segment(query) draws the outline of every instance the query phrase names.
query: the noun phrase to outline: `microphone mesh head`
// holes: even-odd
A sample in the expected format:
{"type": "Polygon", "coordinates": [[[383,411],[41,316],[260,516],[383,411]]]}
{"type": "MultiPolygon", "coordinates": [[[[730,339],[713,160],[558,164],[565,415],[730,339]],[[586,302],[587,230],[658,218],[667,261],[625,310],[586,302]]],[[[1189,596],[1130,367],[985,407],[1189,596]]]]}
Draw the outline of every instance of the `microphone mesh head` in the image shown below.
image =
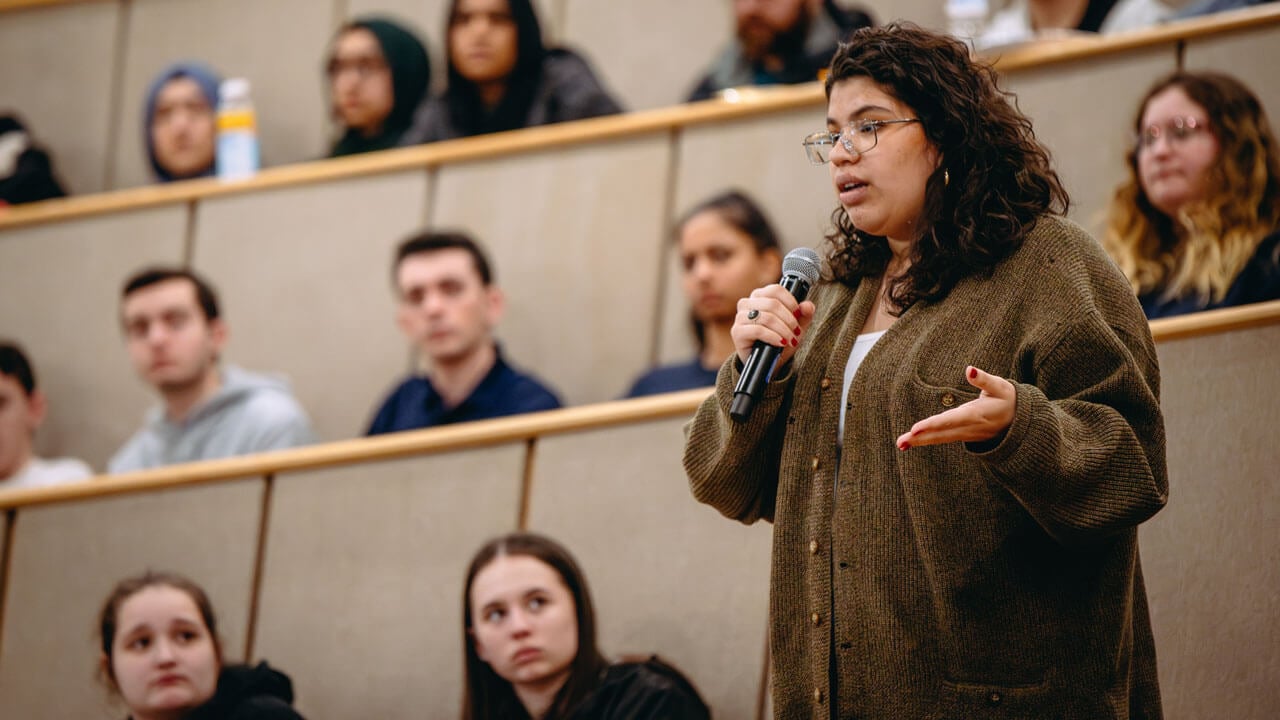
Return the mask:
{"type": "Polygon", "coordinates": [[[797,275],[803,278],[811,285],[815,284],[820,276],[820,258],[814,250],[802,246],[791,251],[784,257],[782,264],[782,275],[797,275]]]}

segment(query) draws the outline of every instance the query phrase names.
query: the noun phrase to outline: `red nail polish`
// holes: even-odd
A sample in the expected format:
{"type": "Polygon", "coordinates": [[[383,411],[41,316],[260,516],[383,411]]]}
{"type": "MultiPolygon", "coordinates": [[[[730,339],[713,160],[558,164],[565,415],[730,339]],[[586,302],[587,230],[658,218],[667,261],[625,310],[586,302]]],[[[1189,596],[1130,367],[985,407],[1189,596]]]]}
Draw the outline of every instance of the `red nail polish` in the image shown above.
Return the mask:
{"type": "Polygon", "coordinates": [[[798,309],[793,313],[797,320],[803,319],[802,318],[802,313],[798,309]]]}
{"type": "Polygon", "coordinates": [[[799,327],[798,327],[793,330],[794,335],[798,338],[801,334],[801,331],[799,327]]]}
{"type": "Polygon", "coordinates": [[[904,442],[898,445],[899,451],[906,451],[911,447],[909,442],[904,442]]]}
{"type": "Polygon", "coordinates": [[[973,367],[970,367],[968,373],[969,380],[976,379],[977,375],[977,369],[973,367]]]}
{"type": "Polygon", "coordinates": [[[791,341],[790,341],[793,347],[798,347],[799,343],[798,339],[792,338],[791,341]]]}

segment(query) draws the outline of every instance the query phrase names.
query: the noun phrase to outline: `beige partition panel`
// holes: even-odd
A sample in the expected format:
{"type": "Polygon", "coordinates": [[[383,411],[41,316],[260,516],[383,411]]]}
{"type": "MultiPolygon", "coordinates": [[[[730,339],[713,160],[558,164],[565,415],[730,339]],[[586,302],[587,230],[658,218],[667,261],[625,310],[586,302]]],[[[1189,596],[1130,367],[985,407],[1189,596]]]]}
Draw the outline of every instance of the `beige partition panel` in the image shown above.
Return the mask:
{"type": "Polygon", "coordinates": [[[146,387],[136,378],[123,344],[118,314],[118,296],[125,278],[148,263],[181,264],[187,213],[185,206],[176,205],[3,231],[0,235],[0,335],[13,337],[24,346],[36,370],[39,383],[49,397],[49,415],[37,438],[40,455],[77,455],[102,470],[108,458],[141,423],[145,408],[153,401],[146,387]]]}
{"type": "Polygon", "coordinates": [[[1185,68],[1191,70],[1214,70],[1231,74],[1249,86],[1258,96],[1267,112],[1274,132],[1280,131],[1280,77],[1275,70],[1280,64],[1280,25],[1272,25],[1216,37],[1195,38],[1187,41],[1183,62],[1185,68]]]}
{"type": "Polygon", "coordinates": [[[1280,341],[1280,324],[1161,343],[1158,347],[1163,379],[1162,397],[1168,441],[1170,504],[1142,528],[1141,538],[1144,569],[1154,628],[1166,718],[1273,719],[1280,704],[1280,567],[1275,560],[1275,547],[1280,531],[1280,486],[1277,482],[1280,454],[1275,435],[1280,423],[1280,366],[1275,357],[1280,341]]]}
{"type": "MultiPolygon", "coordinates": [[[[927,28],[938,30],[946,30],[947,24],[945,13],[945,0],[866,0],[862,2],[843,2],[842,4],[853,6],[861,6],[869,10],[877,24],[885,24],[894,20],[904,20],[914,22],[927,28]]],[[[1001,3],[997,0],[991,4],[994,8],[1001,3]]]]}
{"type": "Polygon", "coordinates": [[[515,529],[526,445],[521,443],[441,455],[285,475],[275,481],[255,654],[291,674],[298,697],[296,705],[306,717],[336,720],[363,718],[456,718],[460,709],[462,665],[462,589],[468,559],[486,538],[515,529]]]}
{"type": "Polygon", "coordinates": [[[507,315],[497,331],[511,362],[552,384],[567,405],[616,398],[648,363],[650,334],[656,318],[666,192],[671,151],[667,135],[658,133],[603,143],[594,143],[441,167],[430,220],[436,227],[461,227],[471,231],[491,251],[497,284],[507,293],[507,315]]]}
{"type": "Polygon", "coordinates": [[[688,321],[688,305],[680,285],[681,269],[671,233],[676,220],[691,207],[727,189],[736,188],[746,192],[764,209],[786,249],[805,246],[821,249],[824,234],[830,226],[830,216],[837,203],[827,167],[812,165],[806,158],[801,145],[802,138],[825,127],[825,104],[816,104],[811,108],[686,128],[680,136],[675,212],[666,229],[666,275],[657,358],[662,363],[685,361],[695,352],[688,321]]]}
{"type": "Polygon", "coordinates": [[[667,420],[545,438],[538,443],[531,490],[528,526],[562,541],[578,559],[592,587],[598,615],[601,647],[609,655],[656,652],[688,673],[718,718],[755,718],[765,658],[771,526],[763,523],[748,528],[693,500],[681,464],[683,418],[667,420]]]}
{"type": "Polygon", "coordinates": [[[23,118],[34,139],[50,153],[56,173],[68,193],[75,194],[103,191],[108,151],[109,119],[112,115],[113,66],[120,11],[118,3],[99,2],[70,4],[5,12],[0,20],[0,111],[15,111],[23,118]]]}
{"type": "Polygon", "coordinates": [[[0,664],[0,717],[33,720],[60,720],[64,718],[119,718],[126,714],[108,702],[106,689],[95,679],[100,647],[96,645],[96,624],[100,605],[118,580],[152,569],[180,572],[205,587],[215,608],[226,655],[231,659],[243,658],[261,509],[262,485],[258,478],[216,485],[69,503],[20,510],[15,525],[0,664]]]}
{"type": "Polygon", "coordinates": [[[132,187],[153,181],[142,140],[144,98],[151,81],[171,63],[181,60],[202,60],[224,76],[249,78],[257,114],[262,163],[265,167],[325,156],[330,139],[322,60],[333,29],[332,4],[304,0],[217,0],[133,0],[130,4],[126,47],[123,61],[118,131],[115,140],[115,173],[110,187],[132,187]]]}
{"type": "Polygon", "coordinates": [[[694,2],[682,0],[565,0],[567,6],[564,42],[587,58],[604,84],[628,111],[667,106],[683,102],[734,33],[731,3],[724,0],[705,0],[694,2]]]}
{"type": "Polygon", "coordinates": [[[208,275],[221,293],[230,336],[226,359],[253,369],[287,375],[322,440],[361,435],[380,400],[408,369],[408,344],[396,330],[390,268],[395,245],[423,224],[427,191],[426,171],[415,170],[396,174],[347,179],[208,199],[198,207],[193,266],[208,275]]]}
{"type": "Polygon", "coordinates": [[[1102,224],[1103,214],[1115,188],[1125,178],[1124,157],[1131,145],[1132,119],[1142,93],[1158,77],[1175,69],[1177,60],[1174,46],[1168,45],[1014,71],[1005,74],[1005,87],[1016,92],[1019,106],[1033,121],[1036,134],[1051,150],[1054,163],[1073,202],[1069,216],[1097,236],[1102,224]]]}

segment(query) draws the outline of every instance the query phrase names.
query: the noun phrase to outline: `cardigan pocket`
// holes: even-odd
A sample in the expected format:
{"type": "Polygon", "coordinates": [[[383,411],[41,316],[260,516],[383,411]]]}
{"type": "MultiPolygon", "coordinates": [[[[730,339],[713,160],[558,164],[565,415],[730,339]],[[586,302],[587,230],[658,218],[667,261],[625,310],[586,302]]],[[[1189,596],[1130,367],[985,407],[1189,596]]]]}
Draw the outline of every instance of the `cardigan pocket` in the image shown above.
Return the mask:
{"type": "Polygon", "coordinates": [[[906,419],[910,419],[912,424],[924,419],[958,407],[979,397],[981,392],[976,388],[966,384],[962,386],[945,383],[933,383],[917,374],[911,380],[908,397],[901,399],[905,402],[903,408],[908,414],[906,419]]]}
{"type": "Polygon", "coordinates": [[[1036,684],[1010,686],[963,682],[943,681],[937,712],[932,715],[933,720],[1065,720],[1067,716],[1060,698],[1047,680],[1036,684]]]}

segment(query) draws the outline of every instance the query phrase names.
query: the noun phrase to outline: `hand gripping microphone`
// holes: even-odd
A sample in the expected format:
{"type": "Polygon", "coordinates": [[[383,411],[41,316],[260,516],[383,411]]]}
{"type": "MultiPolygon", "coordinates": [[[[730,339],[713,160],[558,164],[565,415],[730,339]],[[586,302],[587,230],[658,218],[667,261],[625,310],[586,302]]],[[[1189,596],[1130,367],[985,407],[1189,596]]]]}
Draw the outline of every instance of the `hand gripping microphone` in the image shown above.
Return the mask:
{"type": "MultiPolygon", "coordinates": [[[[743,369],[735,389],[730,408],[730,415],[735,421],[743,422],[747,421],[771,376],[782,348],[767,344],[762,341],[756,341],[743,369]]],[[[816,252],[809,248],[797,248],[786,255],[782,264],[782,276],[779,284],[799,302],[805,299],[811,287],[818,280],[820,273],[820,260],[816,252]]]]}

